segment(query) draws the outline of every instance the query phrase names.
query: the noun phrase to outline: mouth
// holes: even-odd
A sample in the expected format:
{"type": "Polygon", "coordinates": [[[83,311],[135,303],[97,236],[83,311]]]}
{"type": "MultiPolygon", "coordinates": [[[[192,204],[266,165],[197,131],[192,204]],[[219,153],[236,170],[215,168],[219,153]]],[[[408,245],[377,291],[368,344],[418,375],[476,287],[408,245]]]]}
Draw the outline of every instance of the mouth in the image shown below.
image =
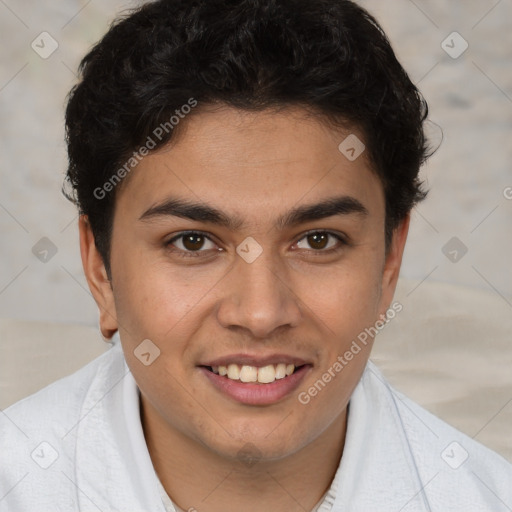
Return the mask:
{"type": "Polygon", "coordinates": [[[262,365],[237,363],[233,362],[222,364],[200,365],[198,368],[218,392],[236,402],[251,405],[269,405],[281,401],[290,395],[300,384],[312,368],[312,364],[296,360],[295,364],[288,361],[269,363],[262,365]]]}

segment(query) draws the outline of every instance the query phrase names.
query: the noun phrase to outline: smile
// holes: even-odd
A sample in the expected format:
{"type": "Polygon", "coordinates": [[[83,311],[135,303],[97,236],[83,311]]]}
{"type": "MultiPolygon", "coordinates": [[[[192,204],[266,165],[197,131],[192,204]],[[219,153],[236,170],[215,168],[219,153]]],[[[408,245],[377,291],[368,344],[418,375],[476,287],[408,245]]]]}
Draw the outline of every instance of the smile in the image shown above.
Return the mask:
{"type": "Polygon", "coordinates": [[[234,401],[247,405],[270,405],[278,402],[290,396],[299,386],[312,368],[311,364],[296,365],[289,363],[266,364],[265,366],[244,365],[233,363],[224,365],[200,366],[199,369],[216,391],[234,401]]]}

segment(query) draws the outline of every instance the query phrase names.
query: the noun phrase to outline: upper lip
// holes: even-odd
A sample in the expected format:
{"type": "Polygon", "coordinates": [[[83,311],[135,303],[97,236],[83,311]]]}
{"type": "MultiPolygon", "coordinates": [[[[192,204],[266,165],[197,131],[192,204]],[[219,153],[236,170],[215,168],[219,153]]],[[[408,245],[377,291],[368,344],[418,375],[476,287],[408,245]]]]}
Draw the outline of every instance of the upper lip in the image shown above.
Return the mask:
{"type": "Polygon", "coordinates": [[[233,354],[221,357],[199,364],[199,366],[227,366],[230,364],[235,364],[259,367],[263,367],[269,365],[276,365],[280,363],[289,364],[293,364],[297,367],[310,363],[303,359],[295,356],[284,354],[278,354],[276,353],[262,356],[247,354],[233,354]]]}

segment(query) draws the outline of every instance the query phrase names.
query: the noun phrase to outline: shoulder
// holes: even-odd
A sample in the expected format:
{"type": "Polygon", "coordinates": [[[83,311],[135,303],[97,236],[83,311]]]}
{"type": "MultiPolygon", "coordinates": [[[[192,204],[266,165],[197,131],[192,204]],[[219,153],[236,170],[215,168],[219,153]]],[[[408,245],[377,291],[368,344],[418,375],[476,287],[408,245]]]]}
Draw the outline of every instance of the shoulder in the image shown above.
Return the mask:
{"type": "Polygon", "coordinates": [[[369,387],[379,387],[381,399],[385,400],[390,410],[396,412],[395,428],[402,431],[417,472],[429,503],[433,506],[432,510],[454,511],[459,510],[509,510],[512,505],[512,464],[500,455],[435,416],[388,384],[378,369],[370,362],[365,378],[369,387]]]}
{"type": "Polygon", "coordinates": [[[9,436],[13,432],[23,430],[27,436],[31,437],[41,431],[55,430],[56,434],[64,435],[66,426],[74,419],[79,418],[84,399],[94,383],[105,382],[121,371],[124,361],[119,342],[110,349],[73,374],[58,380],[35,393],[17,402],[6,409],[0,420],[0,428],[3,434],[9,436]]]}
{"type": "Polygon", "coordinates": [[[76,437],[76,427],[88,412],[91,393],[106,393],[110,382],[124,371],[124,363],[120,342],[109,350],[73,374],[57,381],[37,392],[12,405],[0,413],[0,450],[2,461],[0,468],[0,498],[5,497],[0,503],[0,511],[22,509],[28,505],[24,500],[29,495],[33,495],[33,484],[52,486],[53,479],[59,474],[58,485],[51,498],[64,506],[73,506],[72,496],[77,492],[73,490],[72,477],[74,470],[74,456],[76,437]],[[67,494],[62,485],[62,473],[69,477],[69,489],[67,494]],[[28,492],[23,492],[26,485],[28,492]],[[53,465],[52,471],[47,470],[53,465]]]}

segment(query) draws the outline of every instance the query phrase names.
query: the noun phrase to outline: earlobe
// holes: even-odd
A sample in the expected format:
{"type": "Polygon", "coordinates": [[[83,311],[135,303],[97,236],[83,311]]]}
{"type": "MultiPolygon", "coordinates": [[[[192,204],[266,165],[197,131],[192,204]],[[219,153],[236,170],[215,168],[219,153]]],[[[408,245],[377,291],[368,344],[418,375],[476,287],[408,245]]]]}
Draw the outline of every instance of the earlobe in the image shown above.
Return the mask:
{"type": "Polygon", "coordinates": [[[382,288],[380,314],[384,314],[391,303],[397,284],[402,261],[403,254],[408,233],[410,221],[410,214],[407,215],[396,228],[395,228],[385,262],[382,278],[382,288]]]}
{"type": "Polygon", "coordinates": [[[90,224],[86,215],[81,215],[79,219],[80,248],[83,267],[86,278],[91,292],[98,306],[100,315],[100,329],[103,337],[108,340],[114,335],[118,328],[114,297],[110,279],[109,278],[102,258],[96,246],[93,233],[90,224]]]}

